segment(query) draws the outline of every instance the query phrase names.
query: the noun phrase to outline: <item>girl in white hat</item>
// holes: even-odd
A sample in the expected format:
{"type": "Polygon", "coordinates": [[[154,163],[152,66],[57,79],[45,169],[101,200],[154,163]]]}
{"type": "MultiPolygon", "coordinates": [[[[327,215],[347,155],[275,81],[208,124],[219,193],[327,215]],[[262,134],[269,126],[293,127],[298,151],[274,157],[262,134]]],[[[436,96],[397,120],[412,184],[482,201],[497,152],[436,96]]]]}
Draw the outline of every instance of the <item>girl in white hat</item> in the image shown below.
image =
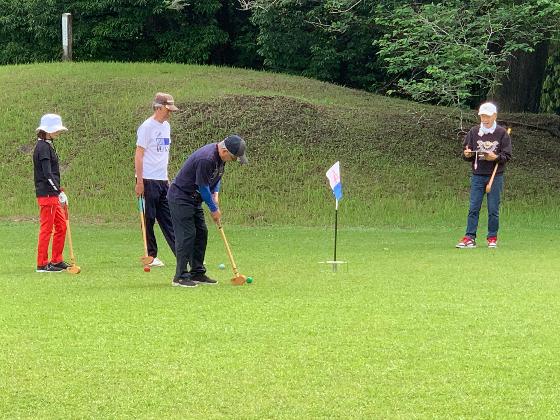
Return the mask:
{"type": "Polygon", "coordinates": [[[40,227],[38,243],[37,266],[36,272],[61,272],[69,267],[63,260],[63,253],[66,231],[66,221],[63,209],[67,202],[67,197],[60,187],[60,176],[59,159],[54,146],[53,140],[68,129],[62,125],[61,116],[54,114],[46,114],[41,118],[40,125],[36,130],[38,139],[33,154],[35,190],[40,210],[40,227]],[[50,260],[47,253],[52,235],[52,254],[50,260]]]}

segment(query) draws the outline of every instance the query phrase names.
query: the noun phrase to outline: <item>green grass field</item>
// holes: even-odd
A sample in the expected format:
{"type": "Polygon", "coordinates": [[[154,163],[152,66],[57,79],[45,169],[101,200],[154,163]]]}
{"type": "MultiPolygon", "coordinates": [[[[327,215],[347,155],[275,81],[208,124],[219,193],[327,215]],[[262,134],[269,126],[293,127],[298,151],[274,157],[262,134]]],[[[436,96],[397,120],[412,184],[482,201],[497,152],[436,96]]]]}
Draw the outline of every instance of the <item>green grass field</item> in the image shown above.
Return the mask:
{"type": "Polygon", "coordinates": [[[256,278],[254,284],[236,288],[228,284],[231,272],[217,270],[218,263],[227,262],[217,231],[211,229],[207,257],[208,273],[220,279],[220,285],[185,289],[170,287],[173,270],[172,254],[165,248],[160,255],[168,265],[144,274],[138,260],[142,246],[138,229],[115,225],[74,224],[73,233],[78,262],[83,271],[80,275],[34,273],[34,247],[38,226],[29,222],[2,222],[3,243],[10,247],[9,258],[4,255],[0,263],[0,418],[306,418],[319,417],[342,418],[551,418],[560,416],[560,323],[560,263],[557,231],[546,229],[503,229],[499,249],[454,250],[453,246],[464,228],[386,229],[341,229],[338,256],[348,262],[348,272],[333,273],[317,262],[332,258],[332,233],[330,229],[286,227],[269,228],[225,227],[241,271],[256,278]]]}
{"type": "MultiPolygon", "coordinates": [[[[461,160],[460,115],[452,110],[374,95],[303,78],[229,68],[143,63],[54,63],[0,67],[0,179],[4,180],[0,214],[0,418],[499,418],[560,418],[560,288],[558,239],[560,228],[560,168],[559,115],[499,114],[499,121],[513,129],[514,158],[506,173],[498,249],[456,250],[454,246],[464,233],[469,191],[469,165],[461,160]],[[159,253],[168,266],[144,274],[138,258],[143,253],[133,190],[133,159],[136,127],[151,114],[150,103],[155,91],[171,92],[182,109],[172,118],[171,178],[192,150],[236,132],[247,138],[250,166],[228,165],[220,199],[226,231],[242,273],[255,277],[255,284],[238,287],[229,286],[230,272],[216,269],[227,260],[218,234],[211,224],[206,266],[221,284],[189,290],[170,287],[175,264],[168,248],[159,253]],[[59,112],[70,130],[57,141],[63,183],[71,203],[75,251],[83,271],[80,275],[34,273],[38,212],[33,189],[31,156],[39,117],[46,112],[59,112]],[[324,173],[337,160],[341,161],[344,196],[340,211],[339,259],[346,260],[348,270],[335,273],[319,262],[332,259],[333,198],[324,173]]],[[[464,129],[476,123],[475,112],[463,114],[464,129]]],[[[484,239],[484,205],[479,236],[484,239]]]]}

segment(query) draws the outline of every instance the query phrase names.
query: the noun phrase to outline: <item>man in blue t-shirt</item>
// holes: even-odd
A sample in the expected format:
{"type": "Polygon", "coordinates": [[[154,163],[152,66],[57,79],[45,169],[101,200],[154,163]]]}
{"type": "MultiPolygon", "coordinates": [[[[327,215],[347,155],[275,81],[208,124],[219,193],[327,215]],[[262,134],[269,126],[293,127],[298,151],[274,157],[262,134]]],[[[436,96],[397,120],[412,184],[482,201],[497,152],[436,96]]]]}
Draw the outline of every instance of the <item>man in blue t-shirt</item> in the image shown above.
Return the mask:
{"type": "Polygon", "coordinates": [[[167,195],[175,237],[175,247],[177,263],[175,276],[172,282],[172,286],[195,287],[199,284],[217,284],[217,281],[210,278],[205,274],[204,260],[207,243],[208,232],[201,203],[205,202],[211,212],[211,216],[215,223],[220,223],[221,212],[218,206],[220,185],[226,162],[238,160],[242,165],[248,162],[245,155],[246,145],[244,140],[236,135],[232,135],[220,142],[206,145],[195,151],[185,162],[170,187],[167,195]]]}

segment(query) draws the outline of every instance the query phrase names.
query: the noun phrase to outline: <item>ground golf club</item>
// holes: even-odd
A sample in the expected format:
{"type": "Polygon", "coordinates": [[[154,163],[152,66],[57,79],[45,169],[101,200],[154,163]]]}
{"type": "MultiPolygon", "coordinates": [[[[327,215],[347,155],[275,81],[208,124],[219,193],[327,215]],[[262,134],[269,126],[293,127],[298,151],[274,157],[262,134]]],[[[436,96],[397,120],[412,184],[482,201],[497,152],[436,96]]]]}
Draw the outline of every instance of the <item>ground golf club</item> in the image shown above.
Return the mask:
{"type": "Polygon", "coordinates": [[[232,266],[234,276],[231,280],[232,285],[242,285],[246,283],[247,277],[239,273],[235,262],[229,245],[226,237],[221,223],[218,223],[217,226],[224,244],[228,257],[232,266]]]}
{"type": "Polygon", "coordinates": [[[145,200],[143,195],[138,198],[138,204],[142,235],[143,242],[143,246],[144,254],[140,259],[144,267],[144,272],[151,272],[150,265],[153,261],[153,257],[148,256],[147,245],[146,231],[145,220],[145,200]]]}
{"type": "Polygon", "coordinates": [[[65,208],[65,215],[67,231],[67,235],[70,252],[71,261],[71,265],[67,268],[67,272],[71,274],[78,274],[81,272],[81,268],[76,265],[75,256],[73,248],[73,245],[70,225],[70,221],[68,203],[66,203],[65,208]]]}

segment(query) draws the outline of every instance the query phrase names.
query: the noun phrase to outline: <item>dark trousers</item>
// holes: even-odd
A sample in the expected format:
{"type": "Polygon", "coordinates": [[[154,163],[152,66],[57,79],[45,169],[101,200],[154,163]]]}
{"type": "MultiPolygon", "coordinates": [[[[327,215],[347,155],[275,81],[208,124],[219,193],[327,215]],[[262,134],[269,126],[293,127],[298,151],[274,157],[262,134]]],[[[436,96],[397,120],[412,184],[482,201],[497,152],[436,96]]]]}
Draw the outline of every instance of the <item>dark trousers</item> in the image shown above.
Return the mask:
{"type": "Polygon", "coordinates": [[[154,229],[156,219],[166,240],[171,250],[175,255],[175,237],[167,199],[168,181],[144,179],[145,216],[148,255],[152,257],[157,257],[158,249],[154,229]]]}
{"type": "Polygon", "coordinates": [[[486,194],[485,191],[486,186],[491,176],[489,175],[472,175],[471,180],[471,186],[469,212],[468,214],[466,236],[476,239],[479,216],[482,203],[485,193],[487,196],[488,218],[488,232],[487,237],[496,237],[499,229],[499,210],[501,194],[503,187],[503,174],[496,174],[490,193],[486,194]]]}
{"type": "Polygon", "coordinates": [[[177,264],[175,278],[181,277],[186,278],[205,273],[204,261],[207,244],[208,230],[205,221],[200,199],[192,198],[169,199],[169,205],[175,236],[175,244],[177,264]]]}

